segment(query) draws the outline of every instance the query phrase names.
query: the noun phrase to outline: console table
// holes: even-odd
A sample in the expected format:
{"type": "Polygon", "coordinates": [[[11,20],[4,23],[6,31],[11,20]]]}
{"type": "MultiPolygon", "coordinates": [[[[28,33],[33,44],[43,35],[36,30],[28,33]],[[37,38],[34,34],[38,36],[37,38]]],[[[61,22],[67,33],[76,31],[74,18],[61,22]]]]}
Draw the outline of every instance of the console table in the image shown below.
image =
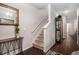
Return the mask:
{"type": "Polygon", "coordinates": [[[22,52],[22,41],[23,37],[15,38],[16,37],[12,38],[4,39],[0,40],[0,54],[3,55],[12,55],[10,54],[14,55],[18,53],[22,52]]]}

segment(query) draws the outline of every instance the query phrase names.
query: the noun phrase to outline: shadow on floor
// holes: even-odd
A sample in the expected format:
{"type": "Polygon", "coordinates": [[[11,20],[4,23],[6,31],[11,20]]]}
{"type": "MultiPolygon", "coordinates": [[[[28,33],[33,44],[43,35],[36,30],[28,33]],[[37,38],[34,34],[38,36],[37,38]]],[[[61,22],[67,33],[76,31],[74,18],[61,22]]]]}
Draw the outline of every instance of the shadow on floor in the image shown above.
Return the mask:
{"type": "Polygon", "coordinates": [[[32,47],[28,49],[16,55],[45,55],[45,53],[41,50],[34,47],[32,47]]]}

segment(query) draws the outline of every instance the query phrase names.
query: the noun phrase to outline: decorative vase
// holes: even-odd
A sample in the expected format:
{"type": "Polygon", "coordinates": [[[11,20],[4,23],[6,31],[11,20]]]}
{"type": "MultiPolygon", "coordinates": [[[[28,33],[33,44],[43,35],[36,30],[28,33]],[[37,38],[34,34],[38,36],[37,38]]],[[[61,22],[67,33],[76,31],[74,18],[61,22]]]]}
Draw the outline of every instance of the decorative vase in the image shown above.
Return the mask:
{"type": "Polygon", "coordinates": [[[20,37],[18,32],[17,34],[16,32],[16,38],[19,38],[20,37]]]}

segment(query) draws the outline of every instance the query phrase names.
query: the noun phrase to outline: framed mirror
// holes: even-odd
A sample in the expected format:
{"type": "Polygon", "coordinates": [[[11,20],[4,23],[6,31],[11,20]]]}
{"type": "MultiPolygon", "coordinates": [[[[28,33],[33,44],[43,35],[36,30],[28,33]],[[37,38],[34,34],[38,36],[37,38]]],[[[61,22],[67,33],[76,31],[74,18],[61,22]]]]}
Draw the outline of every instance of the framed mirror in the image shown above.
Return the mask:
{"type": "Polygon", "coordinates": [[[13,7],[0,3],[0,25],[15,25],[19,24],[19,10],[13,7]]]}

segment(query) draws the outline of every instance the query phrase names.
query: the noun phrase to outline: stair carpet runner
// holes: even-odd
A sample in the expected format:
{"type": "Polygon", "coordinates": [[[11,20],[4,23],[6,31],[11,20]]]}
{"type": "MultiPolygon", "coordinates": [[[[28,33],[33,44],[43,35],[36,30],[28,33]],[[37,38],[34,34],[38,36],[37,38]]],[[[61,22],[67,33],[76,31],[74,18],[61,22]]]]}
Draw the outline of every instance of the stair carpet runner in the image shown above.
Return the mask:
{"type": "Polygon", "coordinates": [[[33,42],[33,47],[43,50],[44,46],[43,48],[44,44],[44,38],[43,29],[41,32],[37,37],[34,43],[33,42]]]}

